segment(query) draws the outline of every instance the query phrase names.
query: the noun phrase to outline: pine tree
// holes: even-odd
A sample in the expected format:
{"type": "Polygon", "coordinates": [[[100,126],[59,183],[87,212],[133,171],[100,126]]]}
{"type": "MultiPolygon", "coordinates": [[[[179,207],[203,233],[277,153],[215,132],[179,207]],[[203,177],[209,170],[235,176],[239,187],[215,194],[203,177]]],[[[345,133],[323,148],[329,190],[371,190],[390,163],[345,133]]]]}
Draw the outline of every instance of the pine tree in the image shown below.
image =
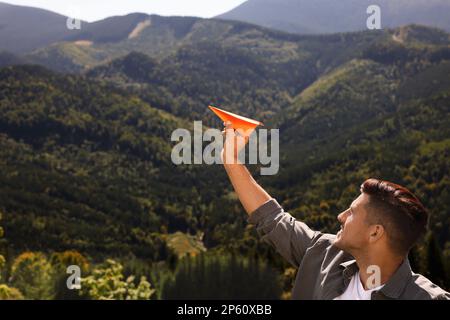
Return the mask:
{"type": "Polygon", "coordinates": [[[414,272],[418,273],[422,273],[422,267],[420,259],[420,255],[419,250],[417,246],[414,246],[409,252],[408,257],[409,263],[410,261],[411,268],[414,272]]]}
{"type": "MultiPolygon", "coordinates": [[[[11,287],[10,287],[6,284],[0,284],[0,300],[18,300],[23,299],[23,295],[22,294],[18,289],[11,287]]],[[[4,256],[0,254],[0,281],[2,281],[2,270],[6,262],[4,256]]],[[[0,227],[0,238],[3,237],[3,229],[4,228],[0,227]]],[[[2,214],[0,211],[0,221],[2,218],[2,214]]]]}
{"type": "Polygon", "coordinates": [[[447,282],[447,277],[443,260],[442,254],[434,234],[430,232],[427,236],[426,242],[425,263],[426,268],[425,272],[428,278],[436,284],[444,288],[447,282]]]}
{"type": "Polygon", "coordinates": [[[206,254],[195,257],[185,257],[180,263],[172,280],[166,282],[162,294],[162,299],[280,299],[282,289],[281,286],[280,275],[266,263],[258,260],[239,257],[234,255],[230,256],[226,255],[217,256],[217,255],[206,254]]]}
{"type": "MultiPolygon", "coordinates": [[[[1,274],[2,274],[1,272],[4,266],[6,261],[5,260],[4,256],[0,254],[0,281],[1,279],[1,274]]],[[[3,229],[0,225],[0,238],[4,237],[3,236],[3,229]]],[[[0,211],[0,222],[2,218],[2,213],[0,211]]]]}

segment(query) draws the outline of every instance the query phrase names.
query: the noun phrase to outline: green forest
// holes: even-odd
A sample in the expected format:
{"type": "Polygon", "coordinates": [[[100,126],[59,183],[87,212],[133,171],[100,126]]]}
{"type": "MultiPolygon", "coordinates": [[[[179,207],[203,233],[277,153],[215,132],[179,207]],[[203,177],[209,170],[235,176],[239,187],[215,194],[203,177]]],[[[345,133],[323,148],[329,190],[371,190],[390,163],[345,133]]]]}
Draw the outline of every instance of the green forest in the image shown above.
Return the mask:
{"type": "Polygon", "coordinates": [[[396,29],[317,36],[291,35],[241,23],[186,18],[155,22],[156,29],[143,34],[140,42],[135,39],[75,48],[73,43],[56,44],[19,59],[7,54],[0,54],[0,153],[0,299],[289,299],[296,271],[271,248],[258,238],[220,165],[174,165],[171,161],[171,133],[177,128],[192,129],[194,120],[202,120],[205,127],[222,129],[222,125],[206,107],[212,103],[229,110],[263,121],[266,128],[280,128],[280,172],[274,176],[259,176],[259,165],[248,166],[259,183],[293,215],[315,229],[334,234],[338,229],[337,217],[359,194],[359,186],[367,178],[374,177],[405,185],[419,197],[431,213],[430,229],[423,241],[413,249],[409,257],[414,271],[424,275],[443,288],[450,289],[450,171],[450,35],[440,30],[413,25],[396,29]],[[81,290],[69,290],[66,284],[70,264],[81,268],[81,290]]]}

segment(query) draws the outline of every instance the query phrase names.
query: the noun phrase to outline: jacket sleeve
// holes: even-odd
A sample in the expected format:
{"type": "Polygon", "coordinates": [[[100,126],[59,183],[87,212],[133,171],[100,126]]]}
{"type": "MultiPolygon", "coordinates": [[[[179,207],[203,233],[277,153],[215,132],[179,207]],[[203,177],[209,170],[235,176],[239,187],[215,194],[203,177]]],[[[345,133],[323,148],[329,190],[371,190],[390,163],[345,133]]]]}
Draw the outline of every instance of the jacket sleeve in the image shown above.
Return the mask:
{"type": "Polygon", "coordinates": [[[298,221],[283,209],[275,199],[271,199],[253,212],[248,219],[249,223],[255,225],[258,234],[262,240],[268,243],[272,246],[289,262],[295,267],[298,268],[307,249],[310,247],[321,237],[322,233],[311,230],[305,223],[298,221]]]}

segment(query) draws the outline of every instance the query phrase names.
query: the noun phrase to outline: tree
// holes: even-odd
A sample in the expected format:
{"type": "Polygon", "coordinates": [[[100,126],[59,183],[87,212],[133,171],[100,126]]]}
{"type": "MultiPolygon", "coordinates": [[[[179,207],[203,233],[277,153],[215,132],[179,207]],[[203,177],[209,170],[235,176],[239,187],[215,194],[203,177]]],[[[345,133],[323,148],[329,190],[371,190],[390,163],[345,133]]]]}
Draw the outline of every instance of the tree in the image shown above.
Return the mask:
{"type": "Polygon", "coordinates": [[[23,295],[21,293],[18,289],[10,287],[4,284],[0,284],[0,300],[20,300],[24,299],[23,295]]]}
{"type": "Polygon", "coordinates": [[[165,299],[280,299],[282,291],[282,283],[279,273],[272,268],[266,263],[260,260],[243,258],[235,255],[230,255],[222,256],[202,254],[196,257],[187,257],[181,260],[173,279],[165,282],[162,297],[165,299]]]}
{"type": "MultiPolygon", "coordinates": [[[[23,295],[22,294],[18,289],[7,286],[9,285],[4,284],[0,284],[0,300],[19,300],[23,299],[23,295]]],[[[2,270],[5,264],[5,259],[2,254],[1,256],[0,254],[0,281],[2,280],[1,278],[2,270]]],[[[4,228],[0,227],[0,239],[3,235],[3,229],[4,228]]],[[[2,218],[2,214],[0,211],[0,221],[2,218]]]]}
{"type": "Polygon", "coordinates": [[[24,252],[15,259],[12,266],[11,275],[11,283],[21,291],[26,299],[53,299],[53,269],[51,265],[44,254],[39,252],[24,252]]]}
{"type": "Polygon", "coordinates": [[[88,272],[89,266],[87,259],[83,255],[78,252],[74,250],[58,253],[54,253],[51,258],[51,262],[55,272],[55,299],[62,300],[75,300],[80,299],[79,291],[74,289],[70,290],[67,286],[67,280],[69,275],[67,272],[67,268],[72,265],[78,266],[80,269],[82,275],[88,272]]]}
{"type": "MultiPolygon", "coordinates": [[[[0,253],[0,272],[3,268],[5,263],[5,258],[0,253]]],[[[0,225],[0,238],[3,237],[3,229],[0,225]]],[[[0,211],[0,221],[2,218],[2,214],[0,211]]],[[[1,279],[1,271],[0,273],[0,281],[1,279]]]]}
{"type": "Polygon", "coordinates": [[[107,300],[149,300],[154,291],[145,277],[141,277],[140,281],[136,286],[134,276],[129,276],[124,282],[123,268],[121,264],[109,258],[105,263],[94,270],[91,275],[81,280],[81,288],[82,294],[87,296],[92,299],[107,300]]]}
{"type": "Polygon", "coordinates": [[[427,236],[426,240],[425,265],[425,273],[427,277],[436,284],[442,287],[445,287],[447,283],[447,277],[441,251],[435,237],[431,231],[427,236]]]}

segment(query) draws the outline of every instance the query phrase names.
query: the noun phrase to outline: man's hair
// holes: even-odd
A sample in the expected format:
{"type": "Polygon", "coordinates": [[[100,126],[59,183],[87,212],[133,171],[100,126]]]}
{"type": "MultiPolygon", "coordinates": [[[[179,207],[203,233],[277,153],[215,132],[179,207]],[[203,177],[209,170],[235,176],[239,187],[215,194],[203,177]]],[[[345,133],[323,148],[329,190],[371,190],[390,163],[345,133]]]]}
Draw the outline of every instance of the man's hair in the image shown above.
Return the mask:
{"type": "Polygon", "coordinates": [[[399,185],[389,182],[376,179],[367,179],[361,186],[361,191],[369,196],[369,205],[368,222],[372,224],[381,224],[385,229],[391,245],[395,253],[402,255],[407,254],[414,245],[427,230],[429,215],[427,211],[418,198],[407,189],[399,185]]]}

